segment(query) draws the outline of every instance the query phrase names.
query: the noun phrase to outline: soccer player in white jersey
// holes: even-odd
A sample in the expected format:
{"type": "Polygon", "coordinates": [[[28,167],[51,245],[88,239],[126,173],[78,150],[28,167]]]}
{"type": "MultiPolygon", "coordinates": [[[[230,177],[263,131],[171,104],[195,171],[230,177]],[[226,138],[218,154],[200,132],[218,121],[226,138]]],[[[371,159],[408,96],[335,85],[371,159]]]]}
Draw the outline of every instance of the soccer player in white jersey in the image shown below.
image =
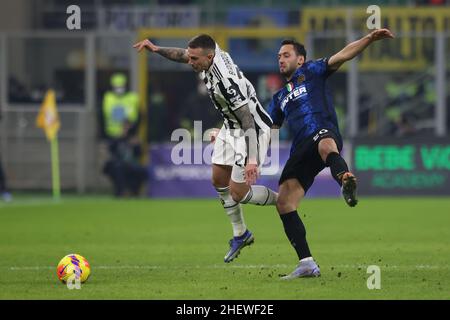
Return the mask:
{"type": "Polygon", "coordinates": [[[224,119],[223,126],[215,137],[215,141],[212,159],[212,183],[217,191],[222,204],[231,221],[233,229],[233,238],[229,241],[230,248],[224,258],[224,262],[230,262],[239,255],[240,250],[254,241],[253,234],[248,230],[244,221],[241,204],[248,203],[259,205],[276,205],[277,193],[264,186],[254,185],[259,174],[260,168],[264,162],[269,145],[272,120],[262,107],[257,98],[254,87],[234,63],[229,54],[219,48],[213,38],[205,34],[194,37],[189,41],[187,49],[182,48],[162,47],[156,45],[146,38],[133,46],[140,52],[144,48],[151,52],[156,53],[172,61],[189,64],[205,83],[214,106],[220,112],[224,119]]]}

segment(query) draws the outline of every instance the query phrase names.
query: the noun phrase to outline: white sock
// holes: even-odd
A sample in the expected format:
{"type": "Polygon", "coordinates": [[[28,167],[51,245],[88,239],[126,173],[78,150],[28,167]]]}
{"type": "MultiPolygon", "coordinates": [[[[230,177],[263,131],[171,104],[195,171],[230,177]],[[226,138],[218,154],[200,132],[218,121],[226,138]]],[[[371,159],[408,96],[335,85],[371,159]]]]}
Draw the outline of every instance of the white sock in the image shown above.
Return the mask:
{"type": "Polygon", "coordinates": [[[244,220],[242,209],[240,204],[233,200],[231,196],[229,186],[224,188],[216,188],[218,194],[226,213],[230,219],[232,225],[233,231],[233,236],[236,237],[240,236],[245,233],[247,229],[244,220]]]}
{"type": "Polygon", "coordinates": [[[313,258],[311,257],[308,257],[301,259],[300,262],[313,261],[313,258]]]}
{"type": "Polygon", "coordinates": [[[258,185],[253,185],[248,192],[241,202],[243,204],[249,203],[257,205],[276,205],[276,202],[279,194],[270,189],[264,186],[258,185]]]}

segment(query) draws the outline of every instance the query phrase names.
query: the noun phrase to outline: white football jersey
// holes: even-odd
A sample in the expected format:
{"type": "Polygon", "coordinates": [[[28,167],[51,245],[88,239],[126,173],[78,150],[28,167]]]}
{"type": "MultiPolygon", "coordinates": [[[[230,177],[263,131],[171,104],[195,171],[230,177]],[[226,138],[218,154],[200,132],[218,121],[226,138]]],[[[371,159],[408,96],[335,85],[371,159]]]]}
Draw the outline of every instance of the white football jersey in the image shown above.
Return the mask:
{"type": "Polygon", "coordinates": [[[205,83],[212,101],[217,110],[221,113],[224,119],[224,125],[226,129],[242,129],[239,119],[235,116],[235,111],[241,107],[247,104],[254,119],[257,131],[269,131],[272,125],[272,121],[270,117],[258,101],[254,87],[251,83],[234,63],[229,54],[221,50],[216,42],[215,56],[212,64],[208,70],[200,72],[200,77],[205,83]]]}

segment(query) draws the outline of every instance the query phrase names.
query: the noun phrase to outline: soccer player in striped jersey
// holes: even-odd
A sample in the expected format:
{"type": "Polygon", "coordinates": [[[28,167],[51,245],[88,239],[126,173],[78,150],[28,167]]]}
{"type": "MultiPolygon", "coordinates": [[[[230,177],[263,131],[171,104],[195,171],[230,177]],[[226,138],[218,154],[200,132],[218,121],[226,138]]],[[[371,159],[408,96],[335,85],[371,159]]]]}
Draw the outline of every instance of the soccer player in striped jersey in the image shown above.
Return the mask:
{"type": "Polygon", "coordinates": [[[233,238],[229,241],[230,248],[224,258],[224,262],[230,262],[239,255],[240,250],[254,241],[253,234],[247,229],[244,219],[241,204],[248,203],[259,205],[276,205],[277,193],[264,186],[254,185],[259,174],[260,168],[264,162],[270,140],[270,132],[272,125],[272,120],[258,101],[254,87],[235,64],[228,53],[221,49],[210,35],[203,34],[195,37],[189,41],[187,49],[157,46],[148,39],[142,40],[133,46],[139,51],[145,49],[158,54],[172,61],[189,64],[199,75],[204,82],[214,105],[223,117],[224,123],[217,135],[213,137],[215,141],[212,159],[212,182],[224,208],[231,221],[233,229],[233,238]]]}

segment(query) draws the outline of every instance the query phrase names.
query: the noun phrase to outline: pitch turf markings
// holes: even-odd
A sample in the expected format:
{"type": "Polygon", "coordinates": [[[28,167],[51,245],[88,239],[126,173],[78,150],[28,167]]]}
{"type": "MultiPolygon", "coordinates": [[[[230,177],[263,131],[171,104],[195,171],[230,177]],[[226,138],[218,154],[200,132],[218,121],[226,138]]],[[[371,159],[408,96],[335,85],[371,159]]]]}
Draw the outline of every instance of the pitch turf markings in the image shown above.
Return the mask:
{"type": "MultiPolygon", "coordinates": [[[[201,269],[262,269],[285,268],[291,268],[296,265],[277,264],[273,265],[231,265],[233,266],[225,265],[202,265],[170,266],[148,265],[139,266],[137,265],[109,266],[97,266],[92,268],[95,269],[117,270],[126,269],[201,269]]],[[[390,266],[379,266],[383,269],[424,269],[428,270],[435,269],[450,269],[449,265],[394,265],[390,266]]],[[[57,267],[45,266],[13,266],[11,267],[0,267],[0,269],[7,269],[11,271],[23,271],[46,270],[51,270],[57,267]]],[[[320,267],[325,270],[329,268],[341,268],[348,269],[367,268],[369,265],[329,265],[320,267]]]]}

